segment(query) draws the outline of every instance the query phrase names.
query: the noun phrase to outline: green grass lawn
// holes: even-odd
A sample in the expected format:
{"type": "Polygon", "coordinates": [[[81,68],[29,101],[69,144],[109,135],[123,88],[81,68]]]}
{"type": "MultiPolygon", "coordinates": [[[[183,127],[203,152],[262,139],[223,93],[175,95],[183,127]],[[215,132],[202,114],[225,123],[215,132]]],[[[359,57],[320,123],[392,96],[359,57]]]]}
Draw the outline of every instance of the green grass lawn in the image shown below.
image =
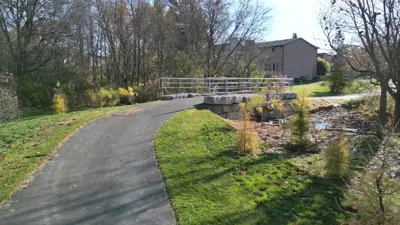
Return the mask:
{"type": "Polygon", "coordinates": [[[135,109],[131,106],[123,106],[119,107],[93,109],[78,111],[65,114],[53,115],[38,115],[26,117],[13,121],[4,121],[0,122],[0,202],[6,199],[18,186],[27,176],[31,171],[35,169],[40,162],[67,136],[85,123],[118,110],[125,110],[132,111],[135,109]]]}
{"type": "Polygon", "coordinates": [[[324,178],[309,170],[310,163],[298,164],[296,159],[290,154],[265,154],[258,156],[239,156],[234,153],[235,132],[227,123],[206,110],[191,109],[177,114],[161,127],[155,139],[156,156],[166,182],[171,202],[176,214],[177,220],[180,225],[191,224],[267,224],[272,225],[293,224],[337,224],[347,218],[338,205],[343,194],[339,185],[332,181],[324,178]]]}
{"type": "Polygon", "coordinates": [[[292,90],[293,92],[302,93],[306,94],[307,96],[314,97],[335,96],[340,95],[353,94],[366,92],[371,90],[372,89],[376,88],[374,85],[370,84],[370,81],[366,79],[357,79],[352,81],[351,80],[351,85],[347,86],[343,91],[343,93],[332,93],[330,92],[328,84],[322,81],[315,82],[293,86],[292,90]]]}

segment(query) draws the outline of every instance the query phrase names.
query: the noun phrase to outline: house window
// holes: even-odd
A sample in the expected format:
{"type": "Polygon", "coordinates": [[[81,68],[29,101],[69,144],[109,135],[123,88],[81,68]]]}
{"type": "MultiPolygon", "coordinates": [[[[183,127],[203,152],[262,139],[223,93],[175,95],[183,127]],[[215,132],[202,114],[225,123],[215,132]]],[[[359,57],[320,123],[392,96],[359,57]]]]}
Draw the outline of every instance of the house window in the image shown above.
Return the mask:
{"type": "Polygon", "coordinates": [[[280,63],[268,63],[267,65],[266,63],[264,69],[269,72],[280,72],[281,70],[280,63]]]}
{"type": "Polygon", "coordinates": [[[271,71],[271,64],[267,63],[266,65],[265,63],[265,68],[263,68],[267,71],[271,71]]]}
{"type": "Polygon", "coordinates": [[[273,47],[272,50],[273,53],[275,51],[275,47],[273,47]]]}

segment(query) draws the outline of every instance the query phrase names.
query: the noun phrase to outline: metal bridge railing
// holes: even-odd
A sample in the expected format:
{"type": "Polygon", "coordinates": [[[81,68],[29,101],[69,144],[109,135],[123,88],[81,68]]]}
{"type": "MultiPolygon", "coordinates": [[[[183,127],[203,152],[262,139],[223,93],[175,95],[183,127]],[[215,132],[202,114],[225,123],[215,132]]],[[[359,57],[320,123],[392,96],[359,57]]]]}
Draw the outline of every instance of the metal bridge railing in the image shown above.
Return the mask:
{"type": "Polygon", "coordinates": [[[276,91],[291,90],[294,83],[294,78],[234,78],[212,77],[207,78],[159,78],[159,87],[162,93],[162,96],[166,95],[184,93],[196,93],[209,95],[216,94],[245,93],[256,93],[262,90],[272,90],[276,91]]]}

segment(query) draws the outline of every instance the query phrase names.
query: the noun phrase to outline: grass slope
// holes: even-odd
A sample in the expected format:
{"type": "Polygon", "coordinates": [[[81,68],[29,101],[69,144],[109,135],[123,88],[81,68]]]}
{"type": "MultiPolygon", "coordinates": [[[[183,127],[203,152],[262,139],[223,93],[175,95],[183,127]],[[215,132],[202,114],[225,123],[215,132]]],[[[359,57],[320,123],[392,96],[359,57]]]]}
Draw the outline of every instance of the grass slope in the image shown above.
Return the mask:
{"type": "Polygon", "coordinates": [[[180,225],[193,224],[289,224],[336,224],[347,217],[341,211],[337,203],[342,196],[341,190],[332,182],[316,175],[301,167],[296,166],[293,159],[288,156],[277,154],[265,154],[257,157],[251,156],[239,156],[233,153],[233,146],[235,139],[235,131],[224,121],[218,118],[209,111],[192,109],[179,113],[162,126],[155,138],[156,155],[165,179],[177,220],[180,225]]]}
{"type": "Polygon", "coordinates": [[[10,193],[14,191],[17,187],[38,164],[43,159],[67,136],[81,126],[87,122],[110,113],[117,110],[131,110],[132,106],[117,107],[85,110],[73,112],[65,114],[53,115],[40,115],[23,118],[19,120],[13,121],[0,122],[0,198],[0,202],[6,199],[10,193]]]}

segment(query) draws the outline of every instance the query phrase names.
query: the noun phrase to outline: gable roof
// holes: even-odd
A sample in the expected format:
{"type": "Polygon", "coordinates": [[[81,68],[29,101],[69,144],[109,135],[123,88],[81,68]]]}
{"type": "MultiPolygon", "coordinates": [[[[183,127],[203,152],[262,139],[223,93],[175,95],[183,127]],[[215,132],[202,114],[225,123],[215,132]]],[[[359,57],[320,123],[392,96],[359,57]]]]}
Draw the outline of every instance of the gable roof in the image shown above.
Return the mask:
{"type": "Polygon", "coordinates": [[[274,41],[264,42],[257,43],[257,46],[260,47],[272,47],[283,46],[291,43],[298,40],[302,40],[313,47],[317,49],[318,49],[318,47],[308,42],[302,38],[294,38],[290,39],[287,39],[274,41]]]}
{"type": "Polygon", "coordinates": [[[326,56],[331,57],[332,57],[332,55],[327,53],[319,53],[317,54],[319,58],[320,56],[322,58],[326,56]]]}

